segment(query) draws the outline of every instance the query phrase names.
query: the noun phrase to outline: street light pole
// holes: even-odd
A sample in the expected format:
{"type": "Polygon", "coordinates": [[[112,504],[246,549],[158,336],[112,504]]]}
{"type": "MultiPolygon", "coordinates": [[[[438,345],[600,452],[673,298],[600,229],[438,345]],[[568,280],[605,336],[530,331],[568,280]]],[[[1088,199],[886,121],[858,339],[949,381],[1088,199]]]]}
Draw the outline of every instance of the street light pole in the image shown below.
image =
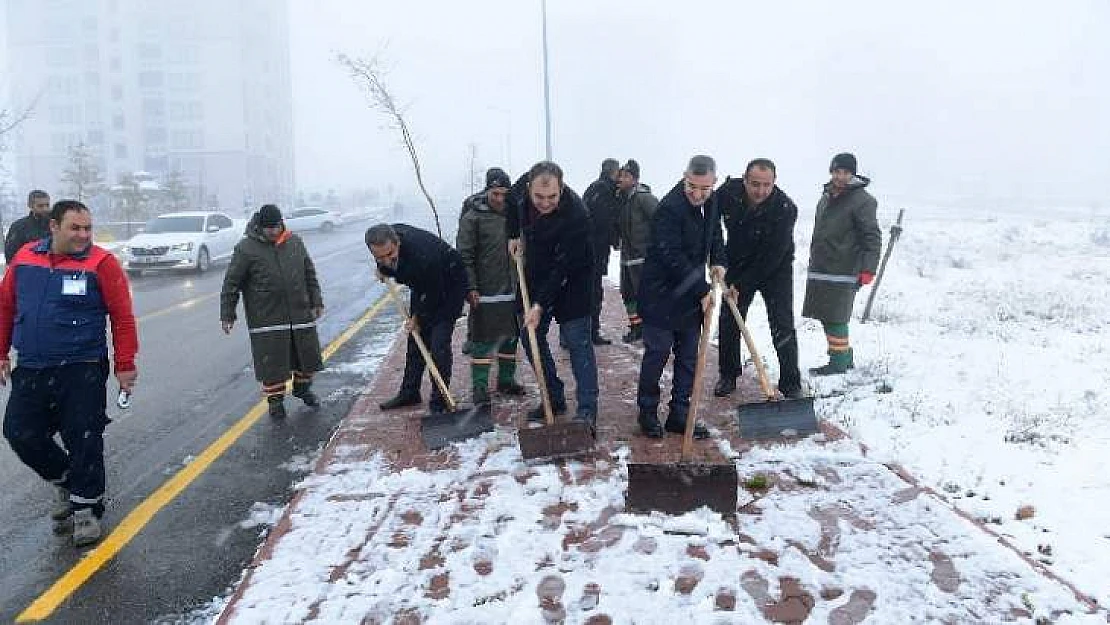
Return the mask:
{"type": "Polygon", "coordinates": [[[546,160],[551,161],[552,156],[551,118],[550,105],[550,94],[548,64],[547,16],[547,4],[546,0],[541,0],[542,20],[543,64],[544,95],[545,117],[546,145],[546,160]]]}

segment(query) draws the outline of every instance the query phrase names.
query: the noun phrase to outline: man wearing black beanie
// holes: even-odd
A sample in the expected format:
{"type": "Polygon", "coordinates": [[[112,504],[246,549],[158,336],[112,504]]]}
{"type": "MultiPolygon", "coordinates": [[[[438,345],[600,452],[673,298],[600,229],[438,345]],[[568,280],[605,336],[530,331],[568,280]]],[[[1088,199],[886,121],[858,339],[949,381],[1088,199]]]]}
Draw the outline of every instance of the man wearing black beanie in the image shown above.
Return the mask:
{"type": "Polygon", "coordinates": [[[268,401],[269,413],[274,419],[286,416],[283,400],[288,380],[292,376],[292,394],[310,407],[319,407],[319,400],[311,389],[313,376],[323,365],[316,324],[324,309],[320,287],[312,260],[299,236],[285,228],[281,211],[277,206],[268,204],[261,207],[248,224],[247,234],[236,246],[225,276],[221,293],[221,321],[224,334],[229,334],[236,320],[236,306],[242,293],[256,376],[268,401]]]}
{"type": "Polygon", "coordinates": [[[865,190],[871,180],[857,174],[857,158],[851,153],[840,153],[833,157],[829,170],[831,175],[816,209],[815,224],[811,240],[810,261],[802,316],[821,321],[825,332],[828,346],[829,363],[809,370],[811,374],[823,376],[843,373],[854,367],[853,351],[849,342],[848,324],[853,310],[854,297],[860,287],[871,283],[878,265],[881,248],[881,232],[876,219],[877,201],[865,190]]]}
{"type": "Polygon", "coordinates": [[[519,328],[516,315],[517,277],[507,248],[506,223],[509,211],[509,191],[512,184],[508,174],[496,167],[487,171],[485,190],[466,199],[458,225],[456,245],[466,271],[468,281],[466,298],[469,305],[468,324],[468,350],[464,350],[471,358],[472,399],[475,405],[490,405],[489,378],[493,363],[497,363],[496,389],[503,395],[523,396],[525,390],[515,379],[519,328]]]}

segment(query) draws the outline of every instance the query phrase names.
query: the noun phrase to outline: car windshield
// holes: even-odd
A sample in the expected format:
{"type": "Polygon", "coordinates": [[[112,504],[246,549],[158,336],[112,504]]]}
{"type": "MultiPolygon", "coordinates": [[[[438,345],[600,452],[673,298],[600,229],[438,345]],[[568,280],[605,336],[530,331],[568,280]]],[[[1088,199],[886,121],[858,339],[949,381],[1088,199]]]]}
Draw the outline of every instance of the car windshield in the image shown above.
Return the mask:
{"type": "Polygon", "coordinates": [[[144,231],[146,233],[200,232],[203,230],[204,216],[165,216],[154,218],[147,222],[144,231]]]}

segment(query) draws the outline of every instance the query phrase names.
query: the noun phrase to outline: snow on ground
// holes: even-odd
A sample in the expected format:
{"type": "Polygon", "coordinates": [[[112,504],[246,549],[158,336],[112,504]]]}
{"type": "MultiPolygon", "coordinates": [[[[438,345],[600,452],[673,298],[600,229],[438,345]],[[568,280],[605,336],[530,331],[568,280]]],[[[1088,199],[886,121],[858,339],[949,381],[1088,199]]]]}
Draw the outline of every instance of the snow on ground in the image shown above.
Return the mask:
{"type": "MultiPolygon", "coordinates": [[[[874,622],[981,622],[1023,607],[1041,617],[1075,602],[1067,594],[957,515],[935,513],[945,505],[931,497],[890,495],[904,485],[880,463],[897,463],[1103,604],[1110,605],[1110,397],[1110,320],[1110,233],[1105,214],[942,215],[910,212],[880,291],[871,324],[852,323],[856,369],[846,376],[810,380],[820,416],[839,425],[869,449],[865,455],[853,441],[820,445],[814,441],[750,451],[736,460],[742,479],[762,471],[788,469],[802,486],[820,482],[824,491],[804,499],[793,489],[774,489],[756,502],[763,512],[742,530],[778,560],[778,571],[763,570],[763,560],[736,547],[736,533],[716,515],[698,512],[678,520],[604,513],[622,505],[625,474],[622,455],[595,465],[571,464],[569,470],[593,477],[567,483],[555,465],[523,466],[510,436],[501,432],[459,445],[457,468],[393,473],[383,461],[338,465],[303,482],[305,494],[272,558],[257,570],[235,613],[236,622],[288,622],[315,618],[322,622],[384,622],[410,609],[434,623],[538,623],[564,614],[568,622],[585,622],[599,601],[616,622],[763,622],[759,598],[784,593],[776,576],[786,571],[810,587],[873,588],[874,622]],[[959,560],[960,585],[957,594],[937,587],[937,561],[959,560]],[[574,527],[592,524],[597,549],[565,549],[574,527]],[[830,551],[839,554],[834,572],[811,566],[812,554],[830,551]],[[437,597],[424,592],[446,573],[451,594],[437,597]],[[724,591],[736,600],[732,615],[712,611],[724,591]],[[840,510],[832,528],[814,510],[840,510]],[[409,517],[404,526],[382,526],[402,511],[409,517]],[[485,485],[481,505],[471,505],[478,481],[485,485]],[[1020,507],[1032,506],[1031,518],[1016,519],[1020,507]],[[694,580],[693,592],[676,592],[676,586],[694,580]],[[920,552],[918,561],[900,557],[907,550],[920,552]]],[[[803,368],[824,364],[824,340],[818,323],[798,319],[803,368]]],[[[800,311],[811,216],[799,219],[795,309],[800,311]]],[[[749,320],[774,377],[778,371],[758,297],[749,320]]],[[[855,591],[837,604],[820,604],[810,616],[823,623],[858,596],[855,591]]],[[[1059,622],[1103,622],[1100,617],[1075,616],[1059,622]]],[[[885,244],[893,215],[881,214],[885,244]]],[[[856,301],[861,312],[868,291],[856,301]]]]}
{"type": "MultiPolygon", "coordinates": [[[[873,324],[852,323],[856,368],[850,375],[815,381],[819,415],[844,427],[853,437],[869,446],[873,458],[900,463],[973,516],[996,523],[996,530],[1105,605],[1110,605],[1110,318],[1110,225],[1105,214],[917,215],[909,211],[872,312],[873,324]],[[1022,522],[1015,518],[1019,506],[1033,506],[1035,516],[1022,522]]],[[[807,319],[800,326],[803,367],[821,364],[824,358],[820,325],[807,319]]],[[[807,240],[812,223],[800,223],[798,240],[807,240]]],[[[798,272],[803,271],[807,248],[799,244],[798,272]]],[[[862,312],[866,290],[857,299],[857,312],[862,312]]],[[[881,215],[884,230],[893,220],[893,215],[881,215]]],[[[756,335],[767,335],[764,323],[756,335]]]]}

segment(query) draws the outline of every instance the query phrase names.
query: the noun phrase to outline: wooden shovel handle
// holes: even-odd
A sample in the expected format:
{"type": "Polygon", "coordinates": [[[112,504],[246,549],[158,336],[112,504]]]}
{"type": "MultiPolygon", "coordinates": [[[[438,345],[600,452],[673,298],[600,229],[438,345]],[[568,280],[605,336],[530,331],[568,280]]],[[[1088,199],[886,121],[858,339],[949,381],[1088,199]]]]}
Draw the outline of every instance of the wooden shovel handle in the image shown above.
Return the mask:
{"type": "MultiPolygon", "coordinates": [[[[419,328],[414,328],[410,335],[415,341],[435,382],[448,406],[449,410],[453,412],[457,409],[457,405],[450,393],[447,385],[443,379],[428,349],[420,335],[419,328]]],[[[411,316],[401,300],[394,280],[388,279],[387,283],[392,299],[394,300],[403,319],[408,322],[411,316]]]]}
{"type": "Polygon", "coordinates": [[[777,396],[770,386],[765,367],[749,331],[736,303],[732,298],[726,294],[722,296],[725,299],[740,330],[744,341],[750,352],[757,371],[757,376],[762,390],[769,401],[775,400],[777,396]]]}
{"type": "MultiPolygon", "coordinates": [[[[544,370],[534,328],[526,325],[532,356],[533,369],[538,383],[544,415],[546,425],[551,425],[555,423],[553,410],[548,392],[544,370]]],[[[514,254],[514,260],[518,275],[518,281],[521,292],[525,317],[531,308],[531,304],[524,271],[523,260],[521,254],[514,254]]]]}
{"type": "Polygon", "coordinates": [[[703,322],[699,337],[698,350],[693,383],[681,450],[680,461],[685,462],[689,460],[693,445],[693,433],[695,428],[697,416],[704,390],[704,367],[707,357],[708,345],[710,334],[710,325],[716,310],[716,298],[714,297],[712,305],[703,313],[703,322]]]}

